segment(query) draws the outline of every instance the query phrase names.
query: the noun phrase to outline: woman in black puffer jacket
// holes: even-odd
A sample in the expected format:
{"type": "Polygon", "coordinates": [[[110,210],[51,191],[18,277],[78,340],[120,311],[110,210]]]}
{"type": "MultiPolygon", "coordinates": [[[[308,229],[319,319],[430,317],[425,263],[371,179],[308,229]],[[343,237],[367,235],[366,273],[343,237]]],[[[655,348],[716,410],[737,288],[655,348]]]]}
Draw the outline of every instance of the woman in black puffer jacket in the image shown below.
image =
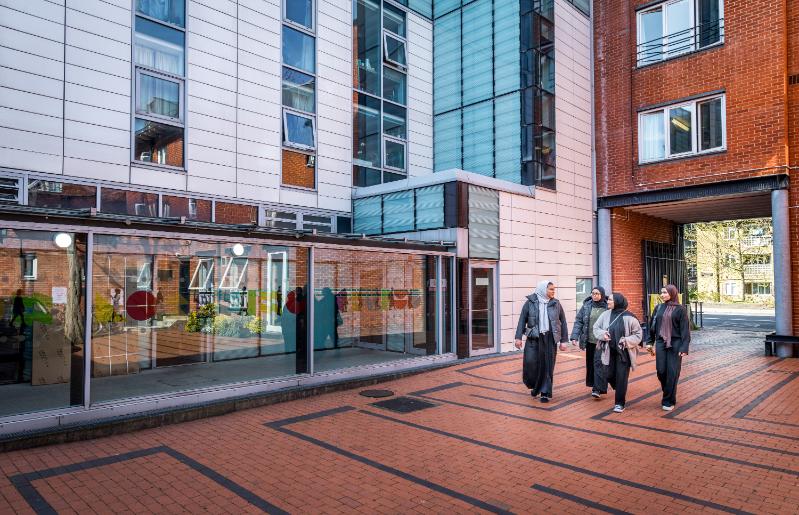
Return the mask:
{"type": "Polygon", "coordinates": [[[576,316],[571,337],[571,342],[579,344],[580,349],[586,351],[586,387],[594,388],[595,351],[597,342],[592,329],[601,314],[608,309],[607,297],[605,290],[602,286],[597,286],[592,289],[591,296],[585,299],[581,308],[576,316]]]}

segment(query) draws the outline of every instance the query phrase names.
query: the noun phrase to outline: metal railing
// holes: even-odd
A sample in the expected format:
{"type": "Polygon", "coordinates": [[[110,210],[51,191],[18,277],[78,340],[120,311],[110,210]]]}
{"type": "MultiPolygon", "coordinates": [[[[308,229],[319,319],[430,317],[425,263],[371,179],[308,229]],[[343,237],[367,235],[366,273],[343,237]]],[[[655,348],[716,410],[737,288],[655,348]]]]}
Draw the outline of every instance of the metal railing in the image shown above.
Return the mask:
{"type": "Polygon", "coordinates": [[[638,44],[637,49],[637,60],[639,66],[655,63],[722,42],[724,38],[724,21],[721,17],[719,20],[697,25],[681,31],[638,44]]]}

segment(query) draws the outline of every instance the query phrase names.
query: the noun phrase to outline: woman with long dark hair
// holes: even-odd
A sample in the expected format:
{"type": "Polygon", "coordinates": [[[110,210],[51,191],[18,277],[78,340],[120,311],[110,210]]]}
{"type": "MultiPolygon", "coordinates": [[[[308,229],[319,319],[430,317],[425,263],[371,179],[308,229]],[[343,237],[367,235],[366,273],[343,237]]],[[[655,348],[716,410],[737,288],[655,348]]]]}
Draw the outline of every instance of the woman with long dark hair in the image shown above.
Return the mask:
{"type": "Polygon", "coordinates": [[[663,303],[657,306],[650,323],[648,350],[655,344],[656,368],[663,393],[662,400],[662,410],[671,412],[676,404],[677,385],[681,370],[682,358],[688,355],[691,336],[687,309],[679,303],[679,293],[675,285],[670,284],[661,289],[660,297],[663,303]]]}
{"type": "Polygon", "coordinates": [[[599,395],[594,387],[595,377],[594,373],[595,365],[595,353],[597,342],[593,331],[593,327],[600,315],[608,309],[608,303],[605,290],[602,286],[597,286],[592,289],[590,296],[583,301],[583,304],[575,318],[571,339],[573,344],[579,344],[580,349],[586,351],[586,386],[592,389],[592,396],[599,399],[599,395]]]}
{"type": "Polygon", "coordinates": [[[557,349],[557,342],[561,343],[560,349],[565,351],[565,345],[568,341],[568,330],[564,311],[560,303],[555,297],[555,286],[552,281],[544,280],[539,283],[534,293],[528,296],[520,315],[515,337],[515,347],[520,350],[523,344],[522,337],[526,339],[523,362],[523,381],[530,390],[533,397],[540,395],[540,402],[548,403],[552,396],[553,378],[557,349]]]}
{"type": "Polygon", "coordinates": [[[642,330],[639,322],[635,316],[627,310],[628,301],[621,293],[614,293],[608,299],[608,310],[602,313],[593,327],[593,332],[598,342],[597,347],[597,369],[595,373],[595,391],[606,392],[608,382],[615,391],[615,401],[614,412],[620,413],[624,411],[626,402],[626,395],[630,371],[636,368],[637,348],[642,340],[642,330]]]}

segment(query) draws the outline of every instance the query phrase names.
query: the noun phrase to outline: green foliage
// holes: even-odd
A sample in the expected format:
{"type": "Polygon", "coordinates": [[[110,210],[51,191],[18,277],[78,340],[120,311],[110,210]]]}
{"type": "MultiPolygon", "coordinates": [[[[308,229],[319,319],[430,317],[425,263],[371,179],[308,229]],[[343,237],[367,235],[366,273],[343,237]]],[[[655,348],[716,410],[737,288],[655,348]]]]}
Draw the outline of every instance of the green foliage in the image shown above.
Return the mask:
{"type": "Polygon", "coordinates": [[[185,328],[187,332],[199,332],[223,337],[246,338],[257,335],[260,335],[262,331],[260,318],[253,316],[227,315],[217,313],[216,305],[212,303],[201,307],[190,313],[185,328]]]}
{"type": "Polygon", "coordinates": [[[208,328],[213,328],[214,320],[216,316],[216,306],[214,303],[210,303],[203,306],[201,306],[195,311],[190,312],[185,328],[187,332],[210,332],[208,328]]]}

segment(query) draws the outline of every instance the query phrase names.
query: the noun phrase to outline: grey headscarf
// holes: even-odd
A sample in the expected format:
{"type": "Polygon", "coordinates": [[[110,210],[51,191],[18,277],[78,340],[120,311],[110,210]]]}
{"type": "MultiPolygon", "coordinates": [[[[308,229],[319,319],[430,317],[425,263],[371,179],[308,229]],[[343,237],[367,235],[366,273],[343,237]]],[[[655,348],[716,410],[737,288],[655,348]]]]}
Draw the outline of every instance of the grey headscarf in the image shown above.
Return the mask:
{"type": "Polygon", "coordinates": [[[539,315],[538,319],[539,321],[539,332],[542,334],[550,330],[550,322],[548,316],[547,306],[550,300],[547,294],[547,289],[549,285],[554,283],[549,280],[544,280],[539,282],[536,288],[535,293],[538,299],[539,315]]]}

